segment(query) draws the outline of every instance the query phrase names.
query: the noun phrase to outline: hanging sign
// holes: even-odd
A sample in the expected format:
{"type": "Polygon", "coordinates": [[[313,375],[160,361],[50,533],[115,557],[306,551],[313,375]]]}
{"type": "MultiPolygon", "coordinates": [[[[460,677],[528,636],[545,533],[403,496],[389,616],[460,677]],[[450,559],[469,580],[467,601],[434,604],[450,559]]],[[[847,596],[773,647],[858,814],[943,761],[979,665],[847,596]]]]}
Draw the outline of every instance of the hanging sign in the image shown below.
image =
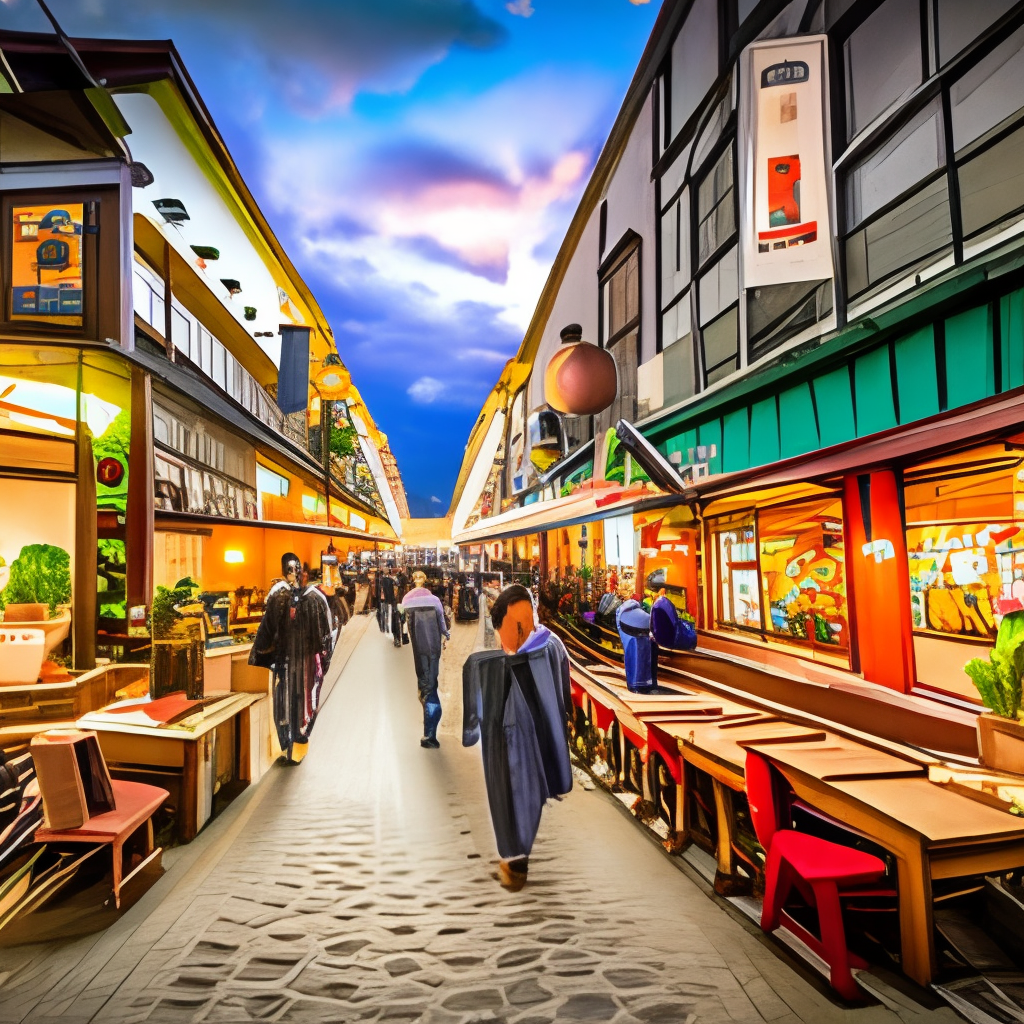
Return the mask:
{"type": "Polygon", "coordinates": [[[124,466],[119,460],[113,457],[103,457],[97,464],[97,482],[109,487],[118,487],[124,478],[124,466]]]}
{"type": "Polygon", "coordinates": [[[825,138],[827,119],[827,62],[824,37],[802,37],[754,44],[745,52],[746,86],[742,100],[740,152],[745,154],[745,182],[740,209],[744,256],[744,287],[827,279],[833,276],[825,138]]]}

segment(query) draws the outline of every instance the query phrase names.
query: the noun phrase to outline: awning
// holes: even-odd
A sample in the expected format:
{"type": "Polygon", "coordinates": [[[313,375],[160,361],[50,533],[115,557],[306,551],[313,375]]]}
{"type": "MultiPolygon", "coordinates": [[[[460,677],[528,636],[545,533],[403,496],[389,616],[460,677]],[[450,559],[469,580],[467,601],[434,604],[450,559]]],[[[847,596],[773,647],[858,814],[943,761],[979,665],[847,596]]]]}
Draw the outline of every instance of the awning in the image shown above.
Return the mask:
{"type": "Polygon", "coordinates": [[[854,472],[861,473],[922,460],[1002,437],[1024,427],[1024,388],[1018,388],[997,399],[986,399],[968,407],[874,435],[764,466],[706,478],[684,491],[688,499],[698,501],[705,509],[710,501],[747,493],[754,487],[758,489],[800,486],[813,482],[837,481],[843,475],[854,472]]]}
{"type": "Polygon", "coordinates": [[[453,537],[453,542],[458,545],[499,540],[601,520],[610,516],[656,508],[669,508],[680,503],[680,496],[669,494],[648,487],[625,490],[613,487],[575,494],[565,498],[523,507],[491,518],[453,537]]]}

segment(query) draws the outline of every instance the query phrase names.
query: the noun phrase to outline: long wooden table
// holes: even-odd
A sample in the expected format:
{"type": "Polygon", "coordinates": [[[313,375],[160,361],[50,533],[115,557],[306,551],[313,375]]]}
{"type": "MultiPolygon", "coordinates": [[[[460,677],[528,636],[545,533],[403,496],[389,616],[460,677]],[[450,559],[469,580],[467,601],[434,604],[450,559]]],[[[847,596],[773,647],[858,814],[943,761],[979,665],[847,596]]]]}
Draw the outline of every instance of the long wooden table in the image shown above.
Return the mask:
{"type": "MultiPolygon", "coordinates": [[[[928,766],[939,760],[889,741],[852,738],[821,726],[789,721],[784,715],[693,688],[676,696],[631,694],[606,676],[596,677],[573,665],[573,679],[590,701],[613,713],[633,741],[643,741],[645,755],[651,750],[680,758],[673,777],[682,781],[685,763],[706,772],[714,782],[718,836],[717,857],[720,878],[735,878],[733,794],[744,792],[744,768],[747,748],[753,748],[775,764],[802,801],[878,844],[892,854],[896,862],[903,970],[919,984],[928,985],[937,975],[933,920],[932,881],[994,873],[1024,866],[1024,820],[929,781],[928,766]]],[[[688,816],[686,785],[677,785],[676,828],[685,829],[688,816]]]]}

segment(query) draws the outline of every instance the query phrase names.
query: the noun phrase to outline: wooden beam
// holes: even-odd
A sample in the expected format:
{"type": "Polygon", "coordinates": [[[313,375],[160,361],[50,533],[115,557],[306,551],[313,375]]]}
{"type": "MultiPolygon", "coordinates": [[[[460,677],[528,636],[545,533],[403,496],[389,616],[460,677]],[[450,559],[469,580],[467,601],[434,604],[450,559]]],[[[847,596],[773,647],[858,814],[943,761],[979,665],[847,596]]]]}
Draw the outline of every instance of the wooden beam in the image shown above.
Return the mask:
{"type": "Polygon", "coordinates": [[[83,418],[79,418],[76,430],[77,481],[76,488],[75,566],[72,613],[73,660],[75,668],[88,671],[95,668],[96,637],[97,565],[97,530],[96,469],[93,454],[91,433],[83,418]]]}
{"type": "Polygon", "coordinates": [[[134,606],[151,604],[153,592],[154,480],[153,447],[153,422],[151,376],[140,368],[133,365],[131,373],[131,429],[126,516],[127,603],[129,611],[134,606]]]}

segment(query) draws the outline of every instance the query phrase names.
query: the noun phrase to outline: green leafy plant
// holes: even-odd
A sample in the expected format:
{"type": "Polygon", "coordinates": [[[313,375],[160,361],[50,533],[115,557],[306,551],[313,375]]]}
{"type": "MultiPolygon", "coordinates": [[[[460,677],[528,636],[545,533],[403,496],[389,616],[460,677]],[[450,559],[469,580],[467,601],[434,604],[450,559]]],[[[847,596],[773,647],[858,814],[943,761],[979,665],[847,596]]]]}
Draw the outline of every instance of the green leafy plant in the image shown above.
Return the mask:
{"type": "Polygon", "coordinates": [[[592,579],[593,575],[593,566],[585,564],[579,568],[578,576],[583,581],[588,581],[592,579]]]}
{"type": "Polygon", "coordinates": [[[0,593],[0,609],[12,604],[46,603],[52,616],[57,605],[69,603],[71,599],[70,557],[68,552],[57,546],[47,544],[25,545],[9,568],[9,578],[6,586],[0,593]]]}
{"type": "Polygon", "coordinates": [[[330,450],[332,454],[340,458],[356,455],[357,445],[357,431],[353,426],[347,425],[342,427],[332,427],[330,439],[330,450]]]}
{"type": "Polygon", "coordinates": [[[151,610],[151,622],[152,634],[155,639],[164,639],[170,636],[181,617],[175,606],[191,601],[193,591],[198,589],[198,584],[190,577],[185,577],[177,582],[173,588],[157,586],[151,610]]]}
{"type": "Polygon", "coordinates": [[[989,660],[973,659],[965,665],[965,670],[977,689],[986,707],[997,716],[1015,720],[1021,717],[1022,691],[1022,677],[1024,673],[1024,611],[1015,611],[1004,616],[999,627],[995,645],[989,652],[989,660]]]}

